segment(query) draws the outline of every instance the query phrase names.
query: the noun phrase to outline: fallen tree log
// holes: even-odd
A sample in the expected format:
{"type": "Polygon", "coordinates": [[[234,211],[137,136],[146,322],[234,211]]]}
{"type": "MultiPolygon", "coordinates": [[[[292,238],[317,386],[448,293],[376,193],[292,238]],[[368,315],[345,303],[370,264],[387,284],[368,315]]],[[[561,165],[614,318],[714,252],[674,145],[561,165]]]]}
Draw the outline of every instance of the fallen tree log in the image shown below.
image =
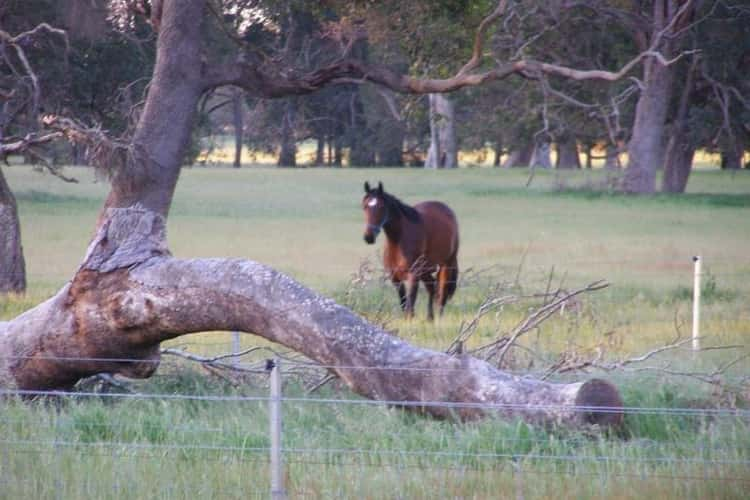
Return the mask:
{"type": "Polygon", "coordinates": [[[4,389],[69,389],[80,379],[103,371],[133,377],[149,377],[158,367],[160,342],[182,335],[209,330],[237,330],[255,334],[297,351],[329,368],[355,392],[369,399],[396,402],[438,418],[476,419],[492,413],[544,424],[578,425],[589,423],[616,425],[622,421],[622,401],[616,388],[608,382],[596,379],[578,383],[556,384],[508,374],[483,361],[466,355],[456,356],[413,346],[369,323],[346,308],[311,291],[289,277],[257,262],[239,259],[173,259],[165,243],[165,219],[154,211],[138,208],[109,209],[73,279],[52,298],[9,322],[0,323],[0,386],[4,389]]]}

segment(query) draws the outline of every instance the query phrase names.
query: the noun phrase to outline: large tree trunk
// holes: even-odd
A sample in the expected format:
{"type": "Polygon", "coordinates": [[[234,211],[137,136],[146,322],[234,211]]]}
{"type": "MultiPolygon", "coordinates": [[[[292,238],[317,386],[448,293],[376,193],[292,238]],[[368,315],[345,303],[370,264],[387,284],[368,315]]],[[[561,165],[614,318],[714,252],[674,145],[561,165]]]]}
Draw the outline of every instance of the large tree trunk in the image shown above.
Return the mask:
{"type": "Polygon", "coordinates": [[[454,402],[456,407],[421,405],[416,410],[441,418],[455,417],[471,419],[496,412],[541,423],[578,424],[583,422],[618,423],[622,414],[615,412],[577,411],[576,405],[618,407],[622,404],[617,390],[605,381],[593,380],[583,383],[555,384],[509,375],[484,362],[468,356],[455,356],[415,347],[373,325],[329,299],[323,298],[286,276],[258,263],[237,259],[207,259],[185,260],[171,258],[164,242],[165,218],[148,210],[133,209],[110,209],[74,279],[47,302],[10,322],[0,324],[0,386],[25,390],[70,388],[79,378],[99,372],[121,373],[133,377],[149,377],[158,366],[160,342],[188,333],[219,329],[251,332],[288,347],[328,367],[356,392],[368,398],[399,402],[454,402]]]}
{"type": "Polygon", "coordinates": [[[443,94],[429,94],[430,132],[431,141],[424,168],[456,168],[458,164],[458,151],[455,127],[455,107],[453,101],[443,94]]]}
{"type": "Polygon", "coordinates": [[[664,128],[671,94],[672,72],[671,68],[663,66],[652,60],[646,63],[647,71],[646,77],[644,82],[646,87],[642,90],[636,106],[636,112],[631,140],[628,145],[628,162],[623,181],[623,190],[632,193],[653,193],[655,189],[656,172],[663,164],[665,149],[664,128]]]}
{"type": "Polygon", "coordinates": [[[557,149],[556,168],[561,169],[581,169],[580,160],[576,138],[570,135],[566,134],[557,139],[557,149]]]}
{"type": "Polygon", "coordinates": [[[686,82],[681,94],[675,118],[672,125],[672,132],[667,147],[665,158],[665,166],[662,181],[662,192],[683,193],[686,187],[697,145],[691,140],[688,119],[690,104],[690,97],[693,91],[694,79],[698,59],[694,58],[693,62],[688,71],[686,82]]]}
{"type": "Polygon", "coordinates": [[[104,371],[135,377],[149,377],[158,366],[160,342],[188,333],[216,330],[246,331],[287,346],[328,367],[352,389],[365,397],[395,402],[418,402],[410,408],[438,417],[475,418],[494,413],[547,424],[620,423],[622,402],[617,390],[609,383],[595,379],[581,383],[555,384],[507,374],[482,361],[414,347],[273,270],[251,261],[232,259],[181,260],[170,257],[165,240],[166,219],[201,92],[206,89],[200,43],[203,0],[164,0],[153,24],[159,27],[155,73],[135,136],[138,153],[112,178],[112,189],[100,217],[96,233],[75,276],[54,297],[9,322],[0,322],[0,386],[5,389],[37,390],[70,388],[80,378],[104,371]],[[431,401],[453,403],[453,408],[430,406],[431,401]]]}
{"type": "Polygon", "coordinates": [[[26,283],[25,264],[21,242],[20,226],[15,198],[4,176],[2,168],[0,168],[0,293],[12,292],[17,293],[23,293],[26,289],[26,283]]]}
{"type": "MultiPolygon", "coordinates": [[[[632,133],[628,148],[628,162],[623,180],[622,188],[625,192],[636,193],[654,193],[657,170],[663,167],[666,150],[665,125],[671,98],[674,75],[674,66],[664,66],[653,57],[644,62],[643,88],[638,99],[632,133]]],[[[687,11],[683,11],[680,19],[675,18],[685,2],[674,0],[667,0],[652,3],[652,22],[648,36],[642,32],[636,38],[643,46],[646,38],[655,40],[657,36],[663,38],[658,48],[664,57],[670,58],[679,43],[675,35],[690,21],[694,7],[689,7],[687,11]]]]}
{"type": "Polygon", "coordinates": [[[664,175],[662,179],[662,191],[672,193],[684,193],[686,188],[696,149],[696,145],[687,137],[687,131],[676,131],[670,139],[667,152],[664,175]]]}

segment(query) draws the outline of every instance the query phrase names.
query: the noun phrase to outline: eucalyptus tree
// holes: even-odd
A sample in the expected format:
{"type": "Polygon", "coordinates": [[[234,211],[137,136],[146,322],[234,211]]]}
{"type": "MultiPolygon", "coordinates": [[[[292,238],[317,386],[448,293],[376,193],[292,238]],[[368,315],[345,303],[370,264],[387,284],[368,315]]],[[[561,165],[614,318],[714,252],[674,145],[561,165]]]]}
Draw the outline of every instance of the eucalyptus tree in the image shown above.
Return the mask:
{"type": "Polygon", "coordinates": [[[680,86],[673,104],[674,110],[671,122],[664,174],[662,180],[662,191],[679,193],[685,190],[696,151],[700,148],[721,154],[722,168],[740,168],[744,152],[750,148],[750,7],[745,3],[736,1],[704,6],[697,14],[706,17],[705,21],[695,26],[689,33],[689,45],[697,51],[690,59],[682,62],[676,69],[680,86]]]}
{"type": "MultiPolygon", "coordinates": [[[[500,404],[506,413],[544,422],[619,422],[622,414],[609,412],[577,413],[574,406],[621,406],[618,390],[604,381],[555,384],[514,377],[470,356],[454,356],[411,346],[272,269],[254,262],[234,259],[176,259],[170,255],[164,230],[201,97],[208,91],[228,84],[245,89],[250,95],[270,99],[306,95],[336,83],[369,82],[399,92],[415,94],[443,93],[519,75],[529,78],[555,75],[578,80],[593,79],[616,80],[653,53],[639,54],[618,71],[570,67],[523,57],[513,60],[485,61],[484,40],[490,26],[511,14],[508,1],[499,1],[479,24],[469,60],[453,74],[444,78],[423,78],[349,57],[337,57],[312,69],[291,67],[289,62],[238,48],[233,54],[215,53],[206,37],[206,19],[222,20],[213,3],[205,0],[118,1],[125,13],[147,12],[156,36],[156,61],[146,100],[133,135],[126,144],[106,140],[57,115],[43,118],[46,126],[74,140],[96,140],[102,164],[111,178],[111,188],[98,218],[95,235],[75,275],[51,299],[0,326],[0,385],[22,389],[68,388],[82,377],[101,371],[148,377],[157,367],[160,342],[188,333],[210,330],[238,330],[250,332],[290,347],[329,367],[353,390],[367,397],[395,401],[453,401],[471,404],[457,408],[454,414],[472,419],[488,412],[476,404],[500,404]]],[[[426,404],[419,410],[446,418],[450,413],[426,404]]]]}

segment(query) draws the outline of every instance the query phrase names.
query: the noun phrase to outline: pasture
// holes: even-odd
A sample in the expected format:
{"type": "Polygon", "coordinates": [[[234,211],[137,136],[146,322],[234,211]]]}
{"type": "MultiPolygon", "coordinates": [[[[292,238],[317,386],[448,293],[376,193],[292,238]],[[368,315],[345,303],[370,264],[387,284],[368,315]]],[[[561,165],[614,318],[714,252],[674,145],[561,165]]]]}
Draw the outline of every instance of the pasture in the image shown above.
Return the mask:
{"type": "MultiPolygon", "coordinates": [[[[603,374],[622,388],[626,407],[660,409],[626,415],[626,428],[620,435],[547,429],[493,419],[467,424],[431,421],[378,405],[327,404],[307,401],[285,403],[284,445],[288,464],[287,484],[292,498],[499,498],[523,494],[524,498],[640,498],[644,497],[741,498],[750,486],[750,421],[729,411],[750,404],[750,327],[750,172],[695,171],[685,195],[635,197],[603,194],[587,188],[602,181],[602,171],[537,172],[528,188],[528,171],[476,168],[442,172],[413,169],[241,169],[195,167],[183,169],[168,223],[170,248],[176,257],[243,257],[283,270],[308,286],[333,297],[412,342],[444,351],[492,292],[528,294],[558,288],[573,289],[604,278],[611,286],[583,297],[527,335],[507,369],[538,375],[565,356],[589,357],[598,348],[609,361],[637,356],[689,332],[694,254],[704,258],[704,293],[701,330],[703,346],[736,346],[693,354],[685,349],[673,350],[628,368],[662,368],[648,371],[616,371],[603,374]],[[400,319],[395,290],[379,278],[381,239],[372,247],[363,242],[364,219],[360,205],[364,180],[378,181],[407,204],[432,198],[447,202],[459,217],[461,244],[458,263],[466,278],[437,324],[425,322],[425,292],[420,290],[413,322],[400,319]],[[720,409],[718,413],[661,411],[677,408],[720,409]],[[713,374],[712,383],[695,379],[697,374],[713,374]]],[[[174,497],[229,498],[268,495],[267,414],[264,401],[83,398],[57,403],[3,401],[0,416],[0,498],[91,498],[174,497]]],[[[70,185],[22,167],[3,168],[18,199],[29,285],[26,297],[0,299],[0,320],[10,318],[47,297],[73,274],[85,251],[108,186],[83,168],[65,169],[82,182],[70,185]]],[[[235,386],[192,365],[166,357],[155,378],[130,385],[140,393],[183,395],[266,396],[265,381],[235,386]]],[[[482,318],[466,347],[478,346],[515,326],[531,306],[525,302],[493,311],[482,318]]],[[[230,351],[228,332],[209,332],[176,339],[169,344],[206,356],[230,351]]],[[[331,383],[312,396],[291,376],[284,391],[302,397],[353,399],[351,394],[331,383]]],[[[243,348],[268,345],[249,335],[242,336],[243,348]]],[[[558,378],[581,379],[591,375],[569,372],[558,378]]]]}

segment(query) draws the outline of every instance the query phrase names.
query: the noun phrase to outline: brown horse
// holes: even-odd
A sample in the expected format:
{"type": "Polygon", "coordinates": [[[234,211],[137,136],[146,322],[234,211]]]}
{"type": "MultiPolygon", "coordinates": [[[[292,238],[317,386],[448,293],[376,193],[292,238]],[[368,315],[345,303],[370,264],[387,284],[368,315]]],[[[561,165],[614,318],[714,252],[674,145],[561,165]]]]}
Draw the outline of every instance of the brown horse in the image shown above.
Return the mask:
{"type": "Polygon", "coordinates": [[[428,319],[433,320],[433,303],[436,292],[441,316],[446,303],[455,292],[458,274],[457,256],[459,243],[457,220],[453,211],[443,203],[436,201],[426,201],[411,207],[383,190],[382,182],[375,188],[371,189],[369,183],[364,182],[365,195],[362,202],[366,223],[364,239],[368,244],[373,244],[381,229],[385,231],[386,241],[383,257],[385,269],[397,289],[401,306],[407,317],[413,317],[419,281],[423,282],[429,295],[428,308],[428,319]]]}

